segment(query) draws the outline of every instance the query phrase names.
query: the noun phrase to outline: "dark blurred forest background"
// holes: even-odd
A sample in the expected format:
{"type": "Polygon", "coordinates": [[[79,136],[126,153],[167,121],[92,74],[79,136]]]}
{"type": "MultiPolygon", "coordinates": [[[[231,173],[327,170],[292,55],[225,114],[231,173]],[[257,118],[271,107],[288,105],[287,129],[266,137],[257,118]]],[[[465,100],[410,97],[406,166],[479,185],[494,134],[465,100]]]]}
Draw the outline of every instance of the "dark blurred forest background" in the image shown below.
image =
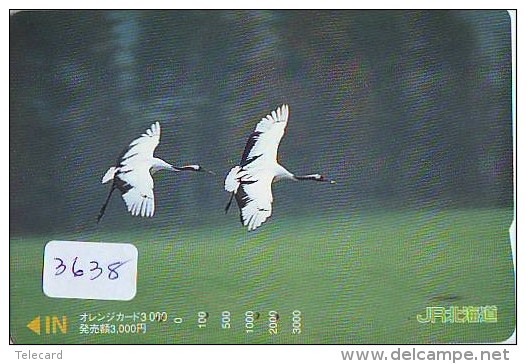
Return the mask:
{"type": "Polygon", "coordinates": [[[339,182],[333,186],[284,183],[274,187],[276,214],[298,214],[312,210],[351,214],[360,209],[480,208],[513,207],[511,50],[510,19],[505,11],[55,11],[21,12],[10,17],[10,116],[9,127],[10,229],[12,234],[97,229],[95,217],[110,188],[99,181],[124,147],[158,120],[163,134],[155,155],[177,164],[197,163],[216,172],[218,176],[160,173],[155,177],[156,215],[148,221],[130,217],[122,200],[115,195],[101,224],[121,228],[136,226],[171,226],[222,221],[228,194],[222,190],[224,175],[239,161],[247,137],[261,118],[283,103],[289,103],[291,112],[287,131],[281,143],[279,159],[284,166],[296,173],[323,173],[339,182]]]}

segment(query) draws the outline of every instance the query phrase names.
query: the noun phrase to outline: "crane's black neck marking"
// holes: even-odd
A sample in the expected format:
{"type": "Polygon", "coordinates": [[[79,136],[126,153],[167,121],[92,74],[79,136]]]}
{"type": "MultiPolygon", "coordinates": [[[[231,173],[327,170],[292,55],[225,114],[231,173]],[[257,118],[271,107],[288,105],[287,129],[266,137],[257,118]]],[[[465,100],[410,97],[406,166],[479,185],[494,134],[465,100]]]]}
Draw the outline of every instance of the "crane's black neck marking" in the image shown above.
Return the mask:
{"type": "Polygon", "coordinates": [[[195,172],[200,171],[200,167],[197,168],[193,166],[184,166],[180,167],[176,166],[173,166],[174,169],[178,171],[193,171],[195,172]]]}
{"type": "Polygon", "coordinates": [[[318,175],[308,175],[300,176],[294,175],[293,178],[297,180],[311,180],[321,182],[325,182],[325,180],[320,178],[320,176],[318,175]]]}

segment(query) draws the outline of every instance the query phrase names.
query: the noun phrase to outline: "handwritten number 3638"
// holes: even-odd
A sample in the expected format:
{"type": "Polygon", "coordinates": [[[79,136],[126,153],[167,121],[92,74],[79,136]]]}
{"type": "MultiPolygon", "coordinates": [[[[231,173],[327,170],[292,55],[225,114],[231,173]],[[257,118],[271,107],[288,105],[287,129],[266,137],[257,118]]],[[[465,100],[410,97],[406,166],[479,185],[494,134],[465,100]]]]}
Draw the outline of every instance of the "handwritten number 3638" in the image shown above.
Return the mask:
{"type": "MultiPolygon", "coordinates": [[[[117,269],[126,263],[128,261],[120,262],[122,261],[117,261],[112,263],[107,266],[108,274],[108,279],[113,280],[117,279],[119,276],[117,269]]],[[[100,277],[104,273],[104,269],[100,267],[98,262],[93,260],[89,262],[92,267],[88,270],[93,273],[89,279],[94,280],[100,277]]],[[[77,263],[78,257],[75,257],[72,261],[70,269],[74,277],[80,277],[84,275],[84,270],[77,268],[77,263]]],[[[60,263],[54,268],[56,269],[55,276],[63,274],[68,268],[65,263],[63,259],[55,257],[54,260],[60,263]]]]}

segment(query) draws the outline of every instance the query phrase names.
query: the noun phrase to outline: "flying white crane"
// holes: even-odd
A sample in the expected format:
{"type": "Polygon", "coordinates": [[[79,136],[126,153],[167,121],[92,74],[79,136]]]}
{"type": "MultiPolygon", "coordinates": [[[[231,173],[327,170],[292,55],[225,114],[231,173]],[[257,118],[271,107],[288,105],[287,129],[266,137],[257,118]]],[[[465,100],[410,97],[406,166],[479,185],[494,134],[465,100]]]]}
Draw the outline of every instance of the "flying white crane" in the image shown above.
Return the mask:
{"type": "Polygon", "coordinates": [[[112,194],[116,188],[120,191],[130,213],[135,216],[151,217],[154,213],[155,208],[153,188],[154,186],[152,175],[161,170],[168,170],[177,172],[184,171],[190,171],[214,173],[206,170],[197,165],[188,165],[181,167],[174,166],[160,159],[153,156],[154,151],[159,143],[161,131],[159,122],[156,122],[143,134],[138,138],[132,141],[117,160],[117,165],[108,169],[102,179],[103,184],[113,180],[112,186],[108,196],[97,218],[98,223],[103,216],[112,194]]]}
{"type": "Polygon", "coordinates": [[[273,196],[271,186],[273,182],[285,179],[298,181],[307,180],[334,183],[335,182],[319,174],[295,175],[288,171],[277,162],[277,149],[287,124],[289,113],[289,105],[282,105],[258,123],[255,130],[249,137],[241,159],[240,165],[232,168],[225,179],[225,190],[232,194],[224,212],[228,212],[233,199],[235,197],[240,210],[241,223],[250,231],[257,228],[271,216],[273,196]]]}

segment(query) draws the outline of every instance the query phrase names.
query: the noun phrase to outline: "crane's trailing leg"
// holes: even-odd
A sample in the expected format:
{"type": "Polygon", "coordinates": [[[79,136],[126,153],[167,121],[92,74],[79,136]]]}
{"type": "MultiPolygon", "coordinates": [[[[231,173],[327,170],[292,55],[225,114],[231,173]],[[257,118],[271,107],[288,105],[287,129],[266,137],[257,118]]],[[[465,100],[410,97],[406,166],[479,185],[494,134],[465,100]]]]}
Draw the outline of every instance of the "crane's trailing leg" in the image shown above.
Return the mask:
{"type": "Polygon", "coordinates": [[[237,192],[240,182],[238,175],[238,174],[241,170],[241,166],[236,166],[231,169],[226,178],[225,183],[225,187],[226,191],[231,192],[231,195],[228,203],[226,207],[225,208],[225,214],[227,213],[230,207],[236,192],[237,192]]]}
{"type": "Polygon", "coordinates": [[[105,212],[107,206],[110,200],[112,194],[116,187],[115,184],[114,184],[111,189],[105,202],[101,208],[101,209],[98,216],[97,217],[97,223],[99,223],[105,212]]]}
{"type": "Polygon", "coordinates": [[[232,203],[233,199],[235,195],[235,194],[233,191],[232,193],[228,203],[225,208],[225,214],[227,214],[232,203]]]}

